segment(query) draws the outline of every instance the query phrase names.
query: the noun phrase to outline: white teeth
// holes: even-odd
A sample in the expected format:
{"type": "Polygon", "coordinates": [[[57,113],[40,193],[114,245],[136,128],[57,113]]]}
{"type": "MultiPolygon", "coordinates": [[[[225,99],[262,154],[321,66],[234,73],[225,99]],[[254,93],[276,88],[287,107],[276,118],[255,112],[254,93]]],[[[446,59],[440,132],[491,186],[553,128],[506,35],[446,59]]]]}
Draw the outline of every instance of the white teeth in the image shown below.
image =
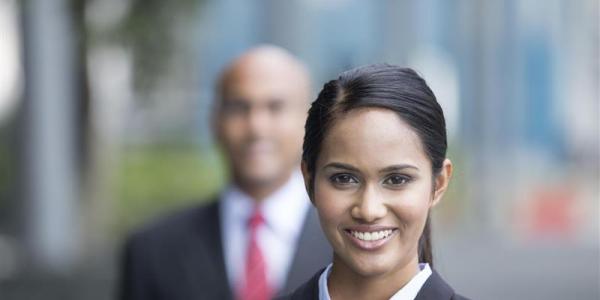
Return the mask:
{"type": "Polygon", "coordinates": [[[351,231],[351,233],[355,238],[366,241],[374,241],[386,238],[394,231],[390,229],[391,230],[386,230],[374,232],[367,232],[351,231]]]}
{"type": "Polygon", "coordinates": [[[378,239],[383,238],[383,234],[378,233],[380,232],[375,232],[373,233],[372,234],[372,240],[380,240],[378,239]]]}

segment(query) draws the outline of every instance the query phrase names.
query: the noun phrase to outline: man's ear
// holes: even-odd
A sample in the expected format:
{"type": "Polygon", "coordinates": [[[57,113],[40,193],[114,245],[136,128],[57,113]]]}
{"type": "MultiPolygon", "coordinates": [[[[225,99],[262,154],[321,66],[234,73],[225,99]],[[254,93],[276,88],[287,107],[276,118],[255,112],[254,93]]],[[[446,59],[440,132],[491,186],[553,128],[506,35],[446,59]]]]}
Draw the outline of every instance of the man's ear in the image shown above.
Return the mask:
{"type": "MultiPolygon", "coordinates": [[[[214,140],[217,144],[221,144],[222,142],[222,137],[220,119],[222,117],[221,114],[220,109],[216,107],[212,107],[212,112],[210,118],[210,125],[212,136],[214,140]]],[[[213,105],[217,106],[220,104],[215,104],[213,105]]]]}
{"type": "Polygon", "coordinates": [[[310,200],[314,205],[313,197],[311,189],[311,183],[312,179],[311,175],[308,171],[308,169],[307,165],[305,161],[302,161],[301,165],[301,169],[304,181],[305,188],[309,196],[310,200]]]}
{"type": "Polygon", "coordinates": [[[435,178],[435,185],[433,197],[430,207],[437,205],[441,200],[446,191],[450,181],[453,171],[453,167],[452,163],[449,159],[445,159],[441,170],[439,174],[435,178]]]}

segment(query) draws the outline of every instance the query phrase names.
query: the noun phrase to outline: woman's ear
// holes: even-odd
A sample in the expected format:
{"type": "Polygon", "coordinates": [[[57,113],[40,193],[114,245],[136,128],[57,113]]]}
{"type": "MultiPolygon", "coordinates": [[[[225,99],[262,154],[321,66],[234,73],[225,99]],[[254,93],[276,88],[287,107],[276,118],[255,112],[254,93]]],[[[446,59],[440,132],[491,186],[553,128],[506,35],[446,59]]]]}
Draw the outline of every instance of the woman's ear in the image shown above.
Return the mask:
{"type": "Polygon", "coordinates": [[[441,200],[446,191],[450,181],[453,171],[453,167],[452,163],[449,159],[445,159],[441,170],[439,174],[435,178],[435,185],[433,197],[430,207],[437,205],[441,200]]]}
{"type": "Polygon", "coordinates": [[[314,203],[312,195],[311,186],[311,182],[312,180],[311,175],[308,171],[308,169],[307,165],[305,161],[302,161],[301,165],[301,169],[304,181],[305,187],[305,188],[310,199],[310,201],[314,203]]]}

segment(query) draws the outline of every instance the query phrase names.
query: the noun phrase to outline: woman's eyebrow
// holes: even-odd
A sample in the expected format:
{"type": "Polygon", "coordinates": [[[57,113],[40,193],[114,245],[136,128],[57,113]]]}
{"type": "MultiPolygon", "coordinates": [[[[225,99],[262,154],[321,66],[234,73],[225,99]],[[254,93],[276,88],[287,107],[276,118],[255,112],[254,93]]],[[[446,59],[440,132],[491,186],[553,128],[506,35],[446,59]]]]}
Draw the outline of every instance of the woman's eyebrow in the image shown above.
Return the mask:
{"type": "Polygon", "coordinates": [[[379,171],[379,173],[387,173],[396,171],[400,171],[406,169],[413,169],[417,171],[419,171],[419,168],[413,165],[407,164],[399,164],[397,165],[392,165],[384,168],[379,171]]]}
{"type": "Polygon", "coordinates": [[[359,170],[351,165],[343,163],[335,162],[331,162],[333,163],[329,163],[324,166],[323,169],[330,168],[342,169],[355,172],[360,172],[359,170]]]}
{"type": "MultiPolygon", "coordinates": [[[[409,164],[398,164],[396,165],[392,165],[379,170],[379,173],[387,173],[396,171],[400,171],[406,169],[413,169],[417,171],[419,171],[419,167],[409,164]]],[[[330,168],[342,169],[355,172],[360,172],[360,170],[359,169],[348,164],[336,162],[326,164],[323,168],[323,169],[330,168]]]]}

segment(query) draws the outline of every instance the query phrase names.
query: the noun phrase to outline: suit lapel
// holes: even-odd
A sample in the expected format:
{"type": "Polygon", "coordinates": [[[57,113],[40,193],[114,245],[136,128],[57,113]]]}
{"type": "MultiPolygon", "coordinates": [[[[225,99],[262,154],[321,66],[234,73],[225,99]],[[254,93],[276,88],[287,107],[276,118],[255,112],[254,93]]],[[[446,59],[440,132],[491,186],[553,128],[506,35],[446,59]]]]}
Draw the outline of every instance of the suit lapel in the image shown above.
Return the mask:
{"type": "Polygon", "coordinates": [[[294,291],[294,292],[289,298],[292,300],[319,300],[319,279],[321,274],[324,270],[324,268],[314,274],[312,278],[294,291]]]}
{"type": "Polygon", "coordinates": [[[432,273],[424,284],[415,298],[415,300],[442,300],[451,299],[455,294],[453,290],[441,277],[436,271],[432,269],[432,273]]]}
{"type": "Polygon", "coordinates": [[[293,258],[284,288],[280,293],[289,294],[313,275],[317,270],[321,269],[331,262],[331,257],[332,251],[320,227],[317,213],[312,205],[308,210],[306,217],[304,221],[303,228],[296,247],[296,251],[293,258]]]}
{"type": "Polygon", "coordinates": [[[188,274],[187,278],[195,296],[193,299],[232,299],[233,297],[226,273],[223,251],[221,232],[219,206],[216,200],[203,210],[198,210],[194,220],[192,228],[193,236],[191,237],[186,251],[181,259],[185,259],[187,267],[186,272],[188,274]]]}

